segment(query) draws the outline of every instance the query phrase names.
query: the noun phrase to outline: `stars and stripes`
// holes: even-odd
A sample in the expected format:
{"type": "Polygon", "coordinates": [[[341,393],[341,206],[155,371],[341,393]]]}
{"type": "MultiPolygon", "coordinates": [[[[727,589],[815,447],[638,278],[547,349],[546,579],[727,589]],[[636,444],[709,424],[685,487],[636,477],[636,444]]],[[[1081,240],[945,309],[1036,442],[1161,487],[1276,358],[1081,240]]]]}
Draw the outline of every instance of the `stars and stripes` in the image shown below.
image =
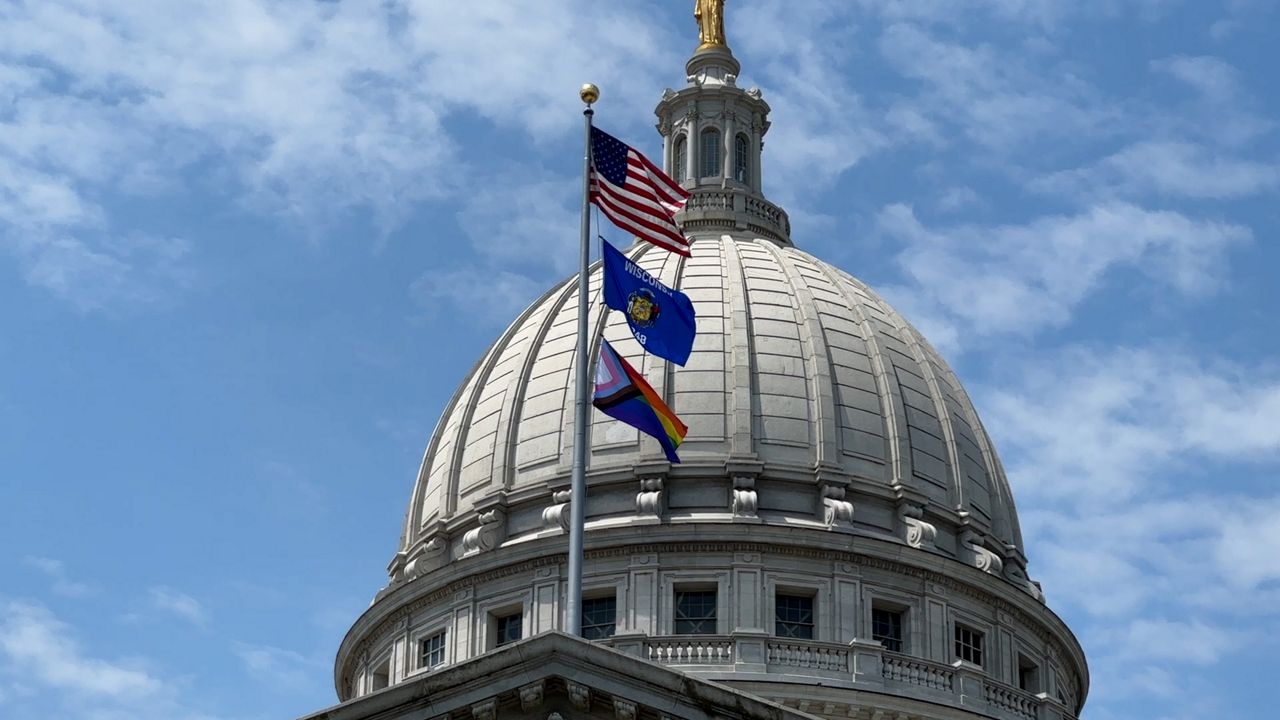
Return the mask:
{"type": "Polygon", "coordinates": [[[649,242],[681,255],[689,256],[688,242],[674,220],[675,213],[681,209],[690,195],[659,168],[637,151],[605,132],[593,127],[591,131],[591,146],[592,160],[590,177],[591,199],[615,225],[649,242]]]}

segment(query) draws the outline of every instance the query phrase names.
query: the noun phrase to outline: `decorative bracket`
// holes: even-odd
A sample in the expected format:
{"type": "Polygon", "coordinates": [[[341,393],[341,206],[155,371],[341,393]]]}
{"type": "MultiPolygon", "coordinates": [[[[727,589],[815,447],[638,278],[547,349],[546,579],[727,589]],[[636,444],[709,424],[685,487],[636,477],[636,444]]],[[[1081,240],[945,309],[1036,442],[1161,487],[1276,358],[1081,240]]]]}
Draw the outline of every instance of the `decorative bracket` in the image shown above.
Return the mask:
{"type": "Polygon", "coordinates": [[[640,490],[636,497],[636,510],[638,514],[647,515],[661,515],[664,508],[664,500],[663,496],[664,480],[660,477],[640,478],[640,490]]]}
{"type": "Polygon", "coordinates": [[[847,490],[842,486],[824,482],[820,491],[820,513],[825,524],[832,528],[851,528],[854,515],[854,508],[852,503],[845,500],[847,490]]]}
{"type": "Polygon", "coordinates": [[[589,711],[591,702],[590,695],[590,688],[586,685],[568,680],[567,685],[567,689],[570,701],[574,708],[584,711],[589,711]]]}
{"type": "Polygon", "coordinates": [[[520,687],[519,692],[519,698],[522,712],[529,713],[541,707],[544,700],[544,681],[540,681],[520,687]]]}
{"type": "Polygon", "coordinates": [[[616,720],[635,720],[638,713],[638,707],[636,703],[619,698],[614,698],[613,703],[616,720]]]}
{"type": "Polygon", "coordinates": [[[463,537],[463,556],[485,551],[493,550],[505,539],[506,515],[502,509],[496,508],[479,514],[479,526],[467,531],[463,537]]]}
{"type": "Polygon", "coordinates": [[[1004,563],[1002,559],[995,553],[984,546],[982,536],[971,529],[965,529],[960,537],[960,544],[968,551],[970,564],[982,571],[995,575],[1001,575],[1004,563]]]}
{"type": "Polygon", "coordinates": [[[758,497],[755,487],[755,478],[751,476],[733,476],[733,482],[731,510],[734,517],[749,518],[757,518],[758,497]]]}
{"type": "Polygon", "coordinates": [[[544,528],[548,530],[558,529],[565,533],[569,531],[570,518],[568,510],[571,491],[561,490],[552,493],[552,504],[543,510],[542,516],[544,528]]]}
{"type": "Polygon", "coordinates": [[[936,527],[922,519],[924,514],[921,506],[910,503],[900,503],[898,515],[903,527],[903,538],[907,545],[914,548],[930,550],[934,549],[937,533],[936,527]]]}
{"type": "Polygon", "coordinates": [[[496,699],[492,698],[471,705],[471,712],[474,720],[495,720],[496,716],[496,699]]]}
{"type": "Polygon", "coordinates": [[[443,537],[437,534],[427,541],[414,559],[409,561],[405,567],[404,574],[406,579],[411,579],[418,576],[443,564],[443,559],[447,545],[443,537]]]}

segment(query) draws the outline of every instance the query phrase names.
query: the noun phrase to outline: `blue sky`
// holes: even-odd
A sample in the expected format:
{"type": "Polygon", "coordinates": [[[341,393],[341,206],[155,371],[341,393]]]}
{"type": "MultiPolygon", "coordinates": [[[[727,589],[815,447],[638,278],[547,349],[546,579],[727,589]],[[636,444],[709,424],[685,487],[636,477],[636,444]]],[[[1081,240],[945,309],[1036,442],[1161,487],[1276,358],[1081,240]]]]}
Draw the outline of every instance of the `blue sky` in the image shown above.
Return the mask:
{"type": "MultiPolygon", "coordinates": [[[[332,703],[331,659],[343,632],[382,584],[423,448],[453,388],[514,313],[573,268],[580,164],[579,83],[602,86],[597,123],[656,155],[652,109],[664,87],[678,85],[696,33],[687,2],[266,2],[262,0],[169,3],[11,0],[0,4],[0,617],[0,716],[220,720],[294,717],[332,703]]],[[[1280,98],[1275,91],[1277,3],[1264,0],[729,0],[728,34],[748,85],[760,85],[774,110],[763,162],[767,194],[790,211],[798,246],[853,273],[884,292],[947,356],[973,396],[1012,477],[1034,576],[1086,646],[1094,677],[1088,719],[1270,717],[1263,689],[1280,671],[1280,489],[1280,351],[1277,229],[1280,225],[1280,98]]]]}

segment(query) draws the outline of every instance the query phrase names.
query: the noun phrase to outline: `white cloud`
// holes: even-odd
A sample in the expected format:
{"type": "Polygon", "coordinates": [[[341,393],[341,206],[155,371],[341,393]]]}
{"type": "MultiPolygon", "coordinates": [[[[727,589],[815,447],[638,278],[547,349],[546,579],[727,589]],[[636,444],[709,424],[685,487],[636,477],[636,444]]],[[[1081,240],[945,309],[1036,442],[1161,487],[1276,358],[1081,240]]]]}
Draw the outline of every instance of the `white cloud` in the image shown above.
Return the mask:
{"type": "Polygon", "coordinates": [[[877,43],[881,53],[895,70],[922,85],[918,94],[902,100],[902,106],[937,127],[957,126],[964,136],[981,146],[985,156],[1017,153],[1027,141],[1042,143],[1055,138],[1103,137],[1115,131],[1119,110],[1099,96],[1096,90],[1066,69],[1040,68],[1034,57],[980,44],[972,46],[942,40],[917,25],[899,23],[888,26],[877,43]]]}
{"type": "Polygon", "coordinates": [[[294,651],[271,646],[237,643],[234,649],[247,672],[257,680],[266,684],[295,688],[313,686],[323,675],[323,663],[294,651]]]}
{"type": "Polygon", "coordinates": [[[70,628],[41,606],[11,601],[0,607],[0,651],[11,665],[22,670],[22,676],[32,678],[49,687],[89,695],[120,699],[138,699],[157,694],[162,686],[161,680],[135,663],[105,660],[87,656],[72,635],[70,628]]]}
{"type": "Polygon", "coordinates": [[[1207,98],[1218,101],[1232,100],[1239,92],[1238,73],[1235,68],[1228,63],[1216,57],[1178,55],[1152,61],[1151,65],[1153,69],[1163,72],[1191,86],[1207,98]]]}
{"type": "MultiPolygon", "coordinates": [[[[459,224],[475,250],[489,266],[509,268],[527,276],[544,274],[549,270],[558,275],[566,275],[576,271],[580,238],[579,230],[582,190],[582,178],[537,178],[516,172],[517,181],[499,179],[481,185],[477,192],[468,197],[457,215],[459,224]]],[[[621,232],[607,225],[598,230],[621,240],[621,232]]]]}
{"type": "Polygon", "coordinates": [[[1070,347],[1047,355],[1007,357],[994,372],[1000,387],[970,387],[1009,472],[1030,557],[1032,576],[1042,582],[1052,607],[1070,618],[1088,652],[1095,682],[1094,701],[1109,704],[1151,696],[1189,699],[1195,692],[1169,679],[1185,672],[1180,665],[1216,665],[1247,644],[1232,618],[1241,618],[1263,634],[1280,624],[1280,607],[1273,586],[1280,576],[1271,548],[1280,540],[1280,496],[1231,478],[1257,477],[1265,482],[1280,466],[1280,377],[1273,370],[1196,357],[1176,347],[1110,348],[1070,347]]]}
{"type": "Polygon", "coordinates": [[[1196,454],[1224,461],[1273,461],[1280,456],[1280,379],[1257,369],[1237,368],[1225,363],[1209,364],[1172,349],[1119,349],[1074,348],[1057,352],[1053,360],[1027,369],[1000,388],[984,392],[987,422],[1003,440],[1002,447],[1019,461],[1011,464],[1020,479],[1020,490],[1042,496],[1108,503],[1146,487],[1152,478],[1180,459],[1196,454]]]}
{"type": "Polygon", "coordinates": [[[1184,293],[1203,293],[1221,283],[1225,254],[1231,247],[1252,237],[1248,228],[1225,223],[1193,220],[1173,211],[1151,211],[1127,203],[1105,203],[1077,214],[1039,217],[1026,225],[926,227],[908,206],[886,206],[878,220],[878,233],[901,247],[896,259],[909,281],[905,286],[881,288],[916,323],[939,334],[934,343],[955,349],[959,337],[1005,333],[1026,334],[1067,323],[1075,306],[1103,283],[1107,273],[1122,266],[1146,274],[1151,280],[1184,293]]]}
{"type": "Polygon", "coordinates": [[[1246,88],[1242,84],[1239,71],[1228,62],[1213,56],[1176,55],[1151,61],[1150,66],[1153,71],[1174,78],[1195,91],[1194,99],[1182,107],[1164,108],[1159,117],[1163,124],[1171,127],[1181,134],[1204,137],[1212,142],[1231,147],[1243,146],[1255,140],[1274,127],[1274,121],[1255,113],[1246,88]]]}
{"type": "Polygon", "coordinates": [[[1154,193],[1165,196],[1204,199],[1224,199],[1251,195],[1271,189],[1280,183],[1280,165],[1236,157],[1217,152],[1203,145],[1182,141],[1139,141],[1124,148],[1090,167],[1052,174],[1031,183],[1035,190],[1056,195],[1068,194],[1089,199],[1154,193]]]}
{"type": "Polygon", "coordinates": [[[1139,619],[1130,624],[1124,639],[1126,655],[1133,658],[1169,661],[1199,665],[1214,664],[1228,651],[1240,643],[1241,638],[1237,635],[1195,620],[1189,621],[1158,619],[1139,619]]]}
{"type": "MultiPolygon", "coordinates": [[[[197,161],[226,196],[255,211],[273,213],[308,232],[317,233],[334,215],[354,208],[371,209],[383,233],[397,226],[418,203],[454,197],[472,180],[444,120],[457,115],[482,118],[545,143],[573,131],[584,67],[605,89],[608,111],[623,119],[647,116],[660,73],[679,66],[679,55],[643,9],[583,1],[542,6],[535,14],[514,0],[471,6],[433,2],[266,3],[259,0],[210,1],[153,7],[68,1],[10,5],[0,8],[0,93],[15,110],[0,122],[0,245],[17,254],[31,283],[64,295],[84,310],[104,307],[125,294],[152,296],[151,284],[165,285],[168,275],[151,269],[152,258],[121,252],[111,244],[139,234],[111,209],[121,197],[153,202],[182,192],[197,161]]],[[[624,127],[635,130],[645,123],[631,120],[624,127]]]]}
{"type": "Polygon", "coordinates": [[[95,590],[91,585],[71,579],[66,571],[65,564],[60,560],[52,558],[33,556],[23,557],[23,564],[36,569],[49,578],[52,583],[51,588],[54,593],[65,597],[78,598],[85,597],[92,594],[95,590]]]}
{"type": "Polygon", "coordinates": [[[813,211],[814,189],[823,187],[868,155],[888,145],[890,140],[882,128],[884,124],[865,103],[844,71],[856,60],[856,53],[849,52],[849,40],[858,34],[853,8],[830,2],[768,0],[738,7],[730,17],[730,42],[751,49],[753,63],[743,69],[748,76],[757,77],[773,110],[771,116],[772,126],[767,136],[769,191],[776,201],[795,207],[800,218],[813,211]],[[785,36],[776,31],[781,25],[790,28],[785,36]]]}
{"type": "Polygon", "coordinates": [[[209,620],[209,614],[207,610],[198,600],[187,594],[166,586],[157,586],[149,589],[148,595],[151,605],[156,609],[176,616],[182,619],[197,625],[206,625],[209,620]]]}
{"type": "Polygon", "coordinates": [[[461,310],[485,322],[498,324],[511,322],[517,314],[535,300],[545,289],[544,284],[519,273],[481,268],[460,268],[449,270],[433,270],[423,275],[411,285],[410,293],[421,308],[426,319],[461,310]]]}

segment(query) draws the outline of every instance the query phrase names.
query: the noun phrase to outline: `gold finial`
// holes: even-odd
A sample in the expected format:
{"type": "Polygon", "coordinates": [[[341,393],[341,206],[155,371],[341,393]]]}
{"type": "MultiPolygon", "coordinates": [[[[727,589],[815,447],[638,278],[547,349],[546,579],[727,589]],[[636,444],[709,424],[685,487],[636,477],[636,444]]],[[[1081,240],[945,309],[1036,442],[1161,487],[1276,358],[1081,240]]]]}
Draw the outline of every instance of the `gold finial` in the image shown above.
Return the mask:
{"type": "Polygon", "coordinates": [[[700,45],[698,49],[714,47],[727,47],[727,42],[725,36],[723,18],[723,8],[725,0],[695,0],[694,16],[699,25],[700,31],[700,45]]]}
{"type": "Polygon", "coordinates": [[[585,83],[580,90],[580,97],[582,101],[588,105],[594,104],[599,98],[600,92],[598,87],[591,83],[585,83]]]}

